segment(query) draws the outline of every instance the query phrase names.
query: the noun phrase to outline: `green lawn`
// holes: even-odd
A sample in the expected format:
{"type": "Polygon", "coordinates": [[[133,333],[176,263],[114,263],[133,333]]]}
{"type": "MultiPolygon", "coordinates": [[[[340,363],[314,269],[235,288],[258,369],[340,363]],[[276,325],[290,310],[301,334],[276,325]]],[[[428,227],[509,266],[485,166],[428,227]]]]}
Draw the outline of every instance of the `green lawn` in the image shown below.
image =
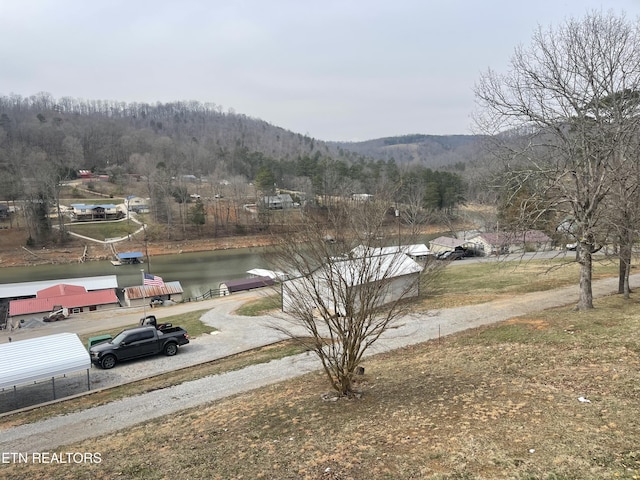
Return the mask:
{"type": "Polygon", "coordinates": [[[137,231],[141,226],[125,219],[125,220],[115,222],[75,223],[67,225],[67,229],[71,232],[86,236],[100,240],[104,240],[110,238],[117,238],[124,237],[137,231]]]}

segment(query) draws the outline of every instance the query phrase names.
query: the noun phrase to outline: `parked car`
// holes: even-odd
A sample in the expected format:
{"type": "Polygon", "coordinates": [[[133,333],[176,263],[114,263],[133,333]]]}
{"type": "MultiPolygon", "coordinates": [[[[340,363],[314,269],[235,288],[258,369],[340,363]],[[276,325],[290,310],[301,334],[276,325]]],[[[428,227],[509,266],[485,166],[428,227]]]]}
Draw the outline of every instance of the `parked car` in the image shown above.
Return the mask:
{"type": "Polygon", "coordinates": [[[158,296],[151,298],[150,304],[152,307],[155,306],[160,306],[164,304],[164,300],[160,297],[158,296]]]}
{"type": "Polygon", "coordinates": [[[454,251],[450,251],[442,252],[436,255],[437,260],[444,260],[449,261],[465,259],[466,253],[464,250],[452,250],[454,251]]]}
{"type": "Polygon", "coordinates": [[[106,369],[113,368],[118,362],[163,353],[168,356],[172,356],[178,353],[178,347],[189,343],[188,333],[182,328],[165,324],[161,326],[149,325],[124,330],[110,340],[91,346],[89,350],[92,363],[106,369]]]}

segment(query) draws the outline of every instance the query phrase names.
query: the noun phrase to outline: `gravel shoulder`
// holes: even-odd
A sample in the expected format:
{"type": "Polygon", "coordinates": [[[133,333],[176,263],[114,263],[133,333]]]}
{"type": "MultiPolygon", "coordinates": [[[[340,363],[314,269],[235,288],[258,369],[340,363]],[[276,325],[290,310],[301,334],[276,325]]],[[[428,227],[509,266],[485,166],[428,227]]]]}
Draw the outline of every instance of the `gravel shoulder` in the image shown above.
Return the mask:
{"type": "MultiPolygon", "coordinates": [[[[320,369],[319,361],[312,354],[303,354],[209,377],[168,388],[127,398],[94,408],[25,425],[1,430],[0,452],[33,452],[57,449],[64,445],[115,432],[135,424],[278,382],[320,369]]],[[[427,341],[468,329],[506,320],[513,317],[577,302],[579,289],[575,286],[544,292],[537,292],[478,305],[411,314],[403,318],[395,328],[388,330],[368,354],[373,354],[427,341]]],[[[197,363],[273,342],[282,337],[269,326],[282,320],[270,317],[239,317],[232,313],[238,305],[247,299],[248,295],[238,295],[214,300],[210,311],[202,317],[204,322],[219,329],[219,333],[194,340],[175,357],[146,359],[113,371],[114,377],[105,377],[100,380],[103,386],[113,381],[122,381],[123,376],[135,375],[135,371],[148,373],[152,370],[179,368],[175,361],[197,363]]],[[[594,298],[611,294],[617,290],[617,278],[594,281],[593,288],[594,298]]],[[[640,286],[640,274],[630,277],[632,289],[640,286]]],[[[178,313],[170,306],[167,315],[178,313]]],[[[200,302],[194,310],[207,308],[200,302]]],[[[140,313],[131,313],[139,319],[140,313]]]]}

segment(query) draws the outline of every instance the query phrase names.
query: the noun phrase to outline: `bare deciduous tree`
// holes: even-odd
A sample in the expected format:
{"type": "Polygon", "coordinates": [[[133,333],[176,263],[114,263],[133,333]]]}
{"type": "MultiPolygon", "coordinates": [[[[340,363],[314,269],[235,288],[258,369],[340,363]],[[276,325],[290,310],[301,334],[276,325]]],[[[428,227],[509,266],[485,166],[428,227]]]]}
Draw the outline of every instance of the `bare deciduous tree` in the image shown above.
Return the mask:
{"type": "Polygon", "coordinates": [[[354,376],[364,354],[407,308],[407,298],[419,294],[419,283],[423,268],[399,249],[384,250],[375,246],[386,219],[389,202],[378,199],[355,203],[349,200],[334,202],[331,215],[320,218],[310,213],[306,214],[294,233],[281,237],[273,256],[275,268],[295,276],[282,284],[283,308],[292,327],[280,329],[292,337],[302,339],[318,356],[333,388],[342,396],[355,395],[354,376]],[[327,232],[340,232],[338,237],[327,236],[327,232]],[[340,215],[335,214],[338,209],[343,210],[340,215]]]}
{"type": "MultiPolygon", "coordinates": [[[[636,107],[621,93],[640,91],[640,23],[629,23],[622,17],[595,12],[579,20],[571,19],[554,29],[536,30],[530,46],[516,48],[508,73],[500,74],[490,71],[482,75],[476,87],[476,94],[481,110],[476,118],[478,126],[495,140],[494,152],[501,154],[512,185],[526,185],[537,199],[532,199],[528,205],[543,205],[556,211],[559,217],[572,217],[578,243],[578,260],[580,264],[580,296],[577,309],[592,309],[592,255],[602,247],[603,238],[598,235],[603,223],[604,201],[611,187],[612,172],[619,163],[618,158],[637,122],[636,107]]],[[[545,212],[528,210],[529,214],[539,215],[545,212]]]]}

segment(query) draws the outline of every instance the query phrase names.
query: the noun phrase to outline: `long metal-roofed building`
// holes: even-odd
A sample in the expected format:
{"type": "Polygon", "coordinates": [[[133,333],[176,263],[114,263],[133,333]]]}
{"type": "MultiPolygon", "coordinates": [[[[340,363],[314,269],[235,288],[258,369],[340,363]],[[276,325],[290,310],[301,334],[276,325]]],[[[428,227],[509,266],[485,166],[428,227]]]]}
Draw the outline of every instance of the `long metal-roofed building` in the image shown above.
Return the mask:
{"type": "Polygon", "coordinates": [[[268,276],[258,276],[254,277],[232,280],[220,283],[219,288],[220,296],[225,296],[235,292],[246,291],[267,286],[275,285],[274,279],[268,276]]]}
{"type": "Polygon", "coordinates": [[[118,288],[117,275],[107,275],[105,276],[83,277],[65,279],[61,279],[14,283],[0,284],[0,299],[14,299],[35,297],[39,291],[61,284],[71,285],[84,287],[88,291],[110,289],[114,289],[118,288]]]}

